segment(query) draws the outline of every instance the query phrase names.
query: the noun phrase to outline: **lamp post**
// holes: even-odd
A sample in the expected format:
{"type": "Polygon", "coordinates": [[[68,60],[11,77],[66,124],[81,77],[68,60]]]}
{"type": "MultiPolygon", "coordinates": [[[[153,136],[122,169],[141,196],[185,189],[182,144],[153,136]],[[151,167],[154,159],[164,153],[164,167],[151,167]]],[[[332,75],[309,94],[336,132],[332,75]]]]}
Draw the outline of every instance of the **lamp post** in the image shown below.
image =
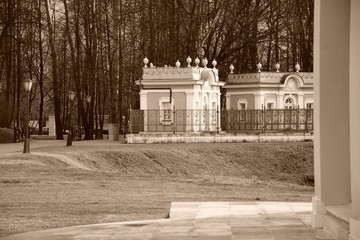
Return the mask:
{"type": "Polygon", "coordinates": [[[86,98],[87,106],[87,110],[88,120],[87,120],[89,124],[89,130],[90,134],[89,135],[91,136],[89,140],[92,140],[93,138],[93,130],[92,132],[93,127],[91,126],[90,125],[90,107],[91,97],[92,96],[88,95],[84,98],[86,98]]]}
{"type": "Polygon", "coordinates": [[[71,122],[72,108],[72,101],[74,100],[75,94],[73,91],[69,91],[68,98],[69,96],[69,114],[68,123],[69,131],[68,135],[67,142],[66,146],[72,146],[72,137],[73,139],[72,132],[71,122]]]}
{"type": "Polygon", "coordinates": [[[25,130],[25,136],[23,153],[30,153],[30,149],[29,134],[29,126],[28,128],[29,122],[29,113],[30,109],[29,104],[30,92],[32,87],[32,83],[33,83],[31,79],[28,79],[24,81],[24,87],[27,92],[27,104],[26,113],[25,130]]]}

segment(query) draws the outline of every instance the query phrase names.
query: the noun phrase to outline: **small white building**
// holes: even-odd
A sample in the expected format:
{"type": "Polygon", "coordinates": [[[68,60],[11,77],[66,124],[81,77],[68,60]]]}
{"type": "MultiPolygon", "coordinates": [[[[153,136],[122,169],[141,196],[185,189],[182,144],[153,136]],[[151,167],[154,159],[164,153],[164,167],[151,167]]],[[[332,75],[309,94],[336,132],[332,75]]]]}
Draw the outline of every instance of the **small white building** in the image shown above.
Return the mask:
{"type": "Polygon", "coordinates": [[[171,131],[174,127],[179,132],[215,131],[220,124],[217,118],[216,113],[220,107],[220,87],[224,86],[224,82],[219,81],[218,71],[216,68],[216,61],[212,61],[213,68],[207,68],[208,61],[205,58],[202,63],[204,67],[199,67],[200,59],[195,59],[195,67],[190,66],[191,60],[190,56],[187,60],[188,65],[182,69],[178,60],[175,67],[154,67],[151,63],[149,68],[147,65],[149,61],[145,58],[144,63],[142,80],[137,82],[140,86],[140,107],[144,122],[139,119],[139,131],[154,132],[158,132],[171,131]],[[143,129],[140,128],[143,124],[143,129]]]}
{"type": "Polygon", "coordinates": [[[225,87],[226,89],[226,109],[229,110],[260,109],[264,108],[269,109],[274,109],[313,108],[314,99],[313,92],[314,78],[312,72],[260,72],[260,69],[258,73],[238,74],[229,73],[225,87]]]}

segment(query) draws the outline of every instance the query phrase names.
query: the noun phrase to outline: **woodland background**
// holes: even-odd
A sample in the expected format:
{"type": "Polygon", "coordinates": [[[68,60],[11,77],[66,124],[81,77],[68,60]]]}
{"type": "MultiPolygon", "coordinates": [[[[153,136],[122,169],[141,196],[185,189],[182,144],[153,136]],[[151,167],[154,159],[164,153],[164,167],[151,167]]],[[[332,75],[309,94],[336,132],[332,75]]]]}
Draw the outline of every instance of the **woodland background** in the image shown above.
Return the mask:
{"type": "Polygon", "coordinates": [[[26,112],[26,94],[22,82],[26,79],[31,78],[34,82],[30,97],[30,115],[32,120],[38,120],[40,135],[48,114],[55,113],[57,139],[62,139],[68,116],[69,108],[68,91],[75,91],[73,124],[82,125],[85,130],[85,139],[92,139],[94,129],[102,129],[105,115],[109,115],[110,122],[122,124],[122,117],[128,118],[128,110],[130,105],[134,108],[139,107],[138,87],[134,84],[141,76],[144,56],[157,66],[174,65],[177,59],[185,66],[185,60],[189,55],[193,60],[197,57],[217,60],[221,80],[225,82],[230,64],[234,65],[237,73],[255,72],[257,62],[263,63],[263,71],[274,71],[274,65],[279,61],[282,71],[292,71],[297,61],[301,66],[301,71],[313,71],[313,0],[119,0],[0,0],[0,127],[15,127],[20,125],[26,112]],[[91,96],[90,104],[86,100],[86,96],[91,96]]]}

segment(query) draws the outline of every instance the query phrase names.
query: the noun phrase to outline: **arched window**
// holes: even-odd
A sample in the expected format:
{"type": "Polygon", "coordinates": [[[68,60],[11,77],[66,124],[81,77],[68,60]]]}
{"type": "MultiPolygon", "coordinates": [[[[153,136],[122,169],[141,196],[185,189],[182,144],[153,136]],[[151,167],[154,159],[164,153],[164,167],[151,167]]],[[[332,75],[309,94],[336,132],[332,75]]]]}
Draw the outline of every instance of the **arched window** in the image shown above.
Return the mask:
{"type": "Polygon", "coordinates": [[[287,97],[284,102],[284,105],[285,109],[293,109],[295,104],[295,102],[293,98],[291,97],[287,97]]]}

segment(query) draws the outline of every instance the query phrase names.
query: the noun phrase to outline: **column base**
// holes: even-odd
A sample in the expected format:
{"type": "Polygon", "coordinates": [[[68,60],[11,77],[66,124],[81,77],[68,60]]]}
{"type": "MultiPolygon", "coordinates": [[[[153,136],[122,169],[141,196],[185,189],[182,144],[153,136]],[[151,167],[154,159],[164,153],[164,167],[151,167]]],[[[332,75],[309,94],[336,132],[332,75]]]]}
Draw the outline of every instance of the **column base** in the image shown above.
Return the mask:
{"type": "Polygon", "coordinates": [[[313,228],[322,228],[323,226],[323,216],[324,216],[326,212],[324,203],[318,198],[317,197],[313,197],[312,200],[312,204],[313,210],[311,214],[311,223],[313,228]]]}
{"type": "Polygon", "coordinates": [[[349,240],[360,240],[360,220],[358,219],[356,219],[350,218],[350,229],[349,240]]]}

